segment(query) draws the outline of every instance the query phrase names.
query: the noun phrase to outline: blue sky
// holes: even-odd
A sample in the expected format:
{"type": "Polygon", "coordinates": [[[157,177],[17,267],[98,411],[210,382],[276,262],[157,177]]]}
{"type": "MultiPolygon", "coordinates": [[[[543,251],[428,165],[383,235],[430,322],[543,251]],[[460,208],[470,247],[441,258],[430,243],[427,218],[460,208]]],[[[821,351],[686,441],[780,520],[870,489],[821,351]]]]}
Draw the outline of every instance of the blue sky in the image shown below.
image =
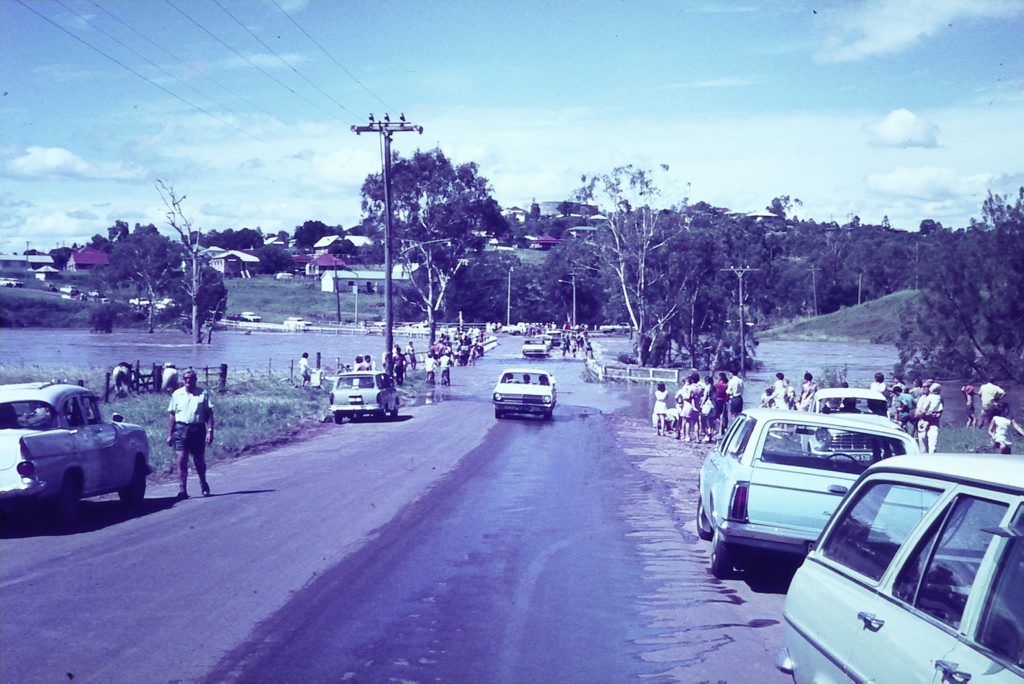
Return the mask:
{"type": "Polygon", "coordinates": [[[760,210],[783,193],[802,200],[798,216],[844,222],[851,216],[913,230],[927,217],[959,227],[978,214],[987,192],[1014,193],[1024,180],[1024,1],[940,0],[856,2],[449,1],[261,0],[0,0],[0,174],[0,252],[86,241],[118,220],[164,225],[157,178],[186,195],[185,210],[203,229],[254,228],[289,231],[309,218],[349,226],[360,219],[359,186],[381,167],[379,140],[348,130],[370,114],[403,113],[426,131],[395,136],[396,152],[439,147],[455,162],[477,162],[503,207],[564,198],[580,185],[580,175],[606,172],[621,164],[670,168],[661,181],[667,201],[701,200],[740,211],[760,210]]]}

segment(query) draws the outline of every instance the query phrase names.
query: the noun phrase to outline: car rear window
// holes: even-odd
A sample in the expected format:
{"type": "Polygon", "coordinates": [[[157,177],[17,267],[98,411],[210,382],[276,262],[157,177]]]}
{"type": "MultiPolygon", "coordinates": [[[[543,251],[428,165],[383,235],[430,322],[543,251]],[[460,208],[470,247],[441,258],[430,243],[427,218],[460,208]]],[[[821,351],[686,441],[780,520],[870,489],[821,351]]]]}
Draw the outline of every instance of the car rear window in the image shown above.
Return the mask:
{"type": "Polygon", "coordinates": [[[767,430],[761,458],[764,462],[856,474],[863,472],[868,466],[883,459],[906,453],[905,443],[901,439],[851,429],[779,422],[771,425],[767,430]]]}
{"type": "Polygon", "coordinates": [[[57,427],[56,412],[52,406],[45,402],[33,400],[0,403],[0,429],[20,429],[43,430],[53,429],[57,427]]]}
{"type": "Polygon", "coordinates": [[[336,383],[336,389],[371,389],[375,387],[374,378],[371,376],[340,376],[336,383]]]}

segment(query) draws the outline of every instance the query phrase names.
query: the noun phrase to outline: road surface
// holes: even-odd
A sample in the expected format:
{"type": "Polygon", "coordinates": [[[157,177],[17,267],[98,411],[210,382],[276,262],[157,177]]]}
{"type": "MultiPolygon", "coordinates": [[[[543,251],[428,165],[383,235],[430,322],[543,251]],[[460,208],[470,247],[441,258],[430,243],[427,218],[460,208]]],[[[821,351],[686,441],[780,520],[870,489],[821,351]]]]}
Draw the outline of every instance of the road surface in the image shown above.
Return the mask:
{"type": "Polygon", "coordinates": [[[175,503],[173,485],[153,488],[140,515],[128,516],[114,500],[87,503],[81,529],[69,535],[35,527],[9,526],[0,542],[0,678],[4,681],[291,681],[614,682],[652,678],[670,681],[784,681],[771,667],[771,656],[782,643],[781,608],[789,574],[768,569],[745,579],[718,581],[706,574],[708,546],[696,538],[691,517],[699,455],[652,433],[647,394],[583,382],[580,361],[537,361],[558,375],[559,403],[552,422],[529,418],[495,421],[489,400],[490,388],[507,359],[489,357],[473,368],[454,369],[453,387],[436,390],[429,403],[406,410],[400,420],[325,425],[310,439],[212,469],[210,480],[216,496],[175,503]]]}

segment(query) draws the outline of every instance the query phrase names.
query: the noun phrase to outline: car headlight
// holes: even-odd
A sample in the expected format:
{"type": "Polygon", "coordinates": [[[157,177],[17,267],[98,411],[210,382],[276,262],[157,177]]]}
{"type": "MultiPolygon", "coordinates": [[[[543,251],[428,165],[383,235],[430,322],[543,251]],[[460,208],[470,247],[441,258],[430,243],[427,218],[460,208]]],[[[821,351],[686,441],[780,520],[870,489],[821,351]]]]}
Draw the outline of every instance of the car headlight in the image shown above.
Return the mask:
{"type": "Polygon", "coordinates": [[[502,395],[496,391],[493,395],[494,402],[495,401],[501,401],[502,399],[502,395]]]}
{"type": "Polygon", "coordinates": [[[543,398],[543,403],[548,404],[552,403],[552,397],[549,395],[545,395],[543,398]]]}

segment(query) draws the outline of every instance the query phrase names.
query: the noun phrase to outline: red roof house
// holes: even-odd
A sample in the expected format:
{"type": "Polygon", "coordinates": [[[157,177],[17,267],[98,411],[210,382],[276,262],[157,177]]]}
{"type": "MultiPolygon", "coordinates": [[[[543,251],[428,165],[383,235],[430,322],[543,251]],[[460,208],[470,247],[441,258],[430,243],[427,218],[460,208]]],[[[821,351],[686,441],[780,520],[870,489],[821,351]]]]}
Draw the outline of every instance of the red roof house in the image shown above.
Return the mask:
{"type": "Polygon", "coordinates": [[[109,255],[90,246],[72,252],[66,266],[66,270],[73,271],[91,270],[100,267],[109,265],[109,255]]]}

